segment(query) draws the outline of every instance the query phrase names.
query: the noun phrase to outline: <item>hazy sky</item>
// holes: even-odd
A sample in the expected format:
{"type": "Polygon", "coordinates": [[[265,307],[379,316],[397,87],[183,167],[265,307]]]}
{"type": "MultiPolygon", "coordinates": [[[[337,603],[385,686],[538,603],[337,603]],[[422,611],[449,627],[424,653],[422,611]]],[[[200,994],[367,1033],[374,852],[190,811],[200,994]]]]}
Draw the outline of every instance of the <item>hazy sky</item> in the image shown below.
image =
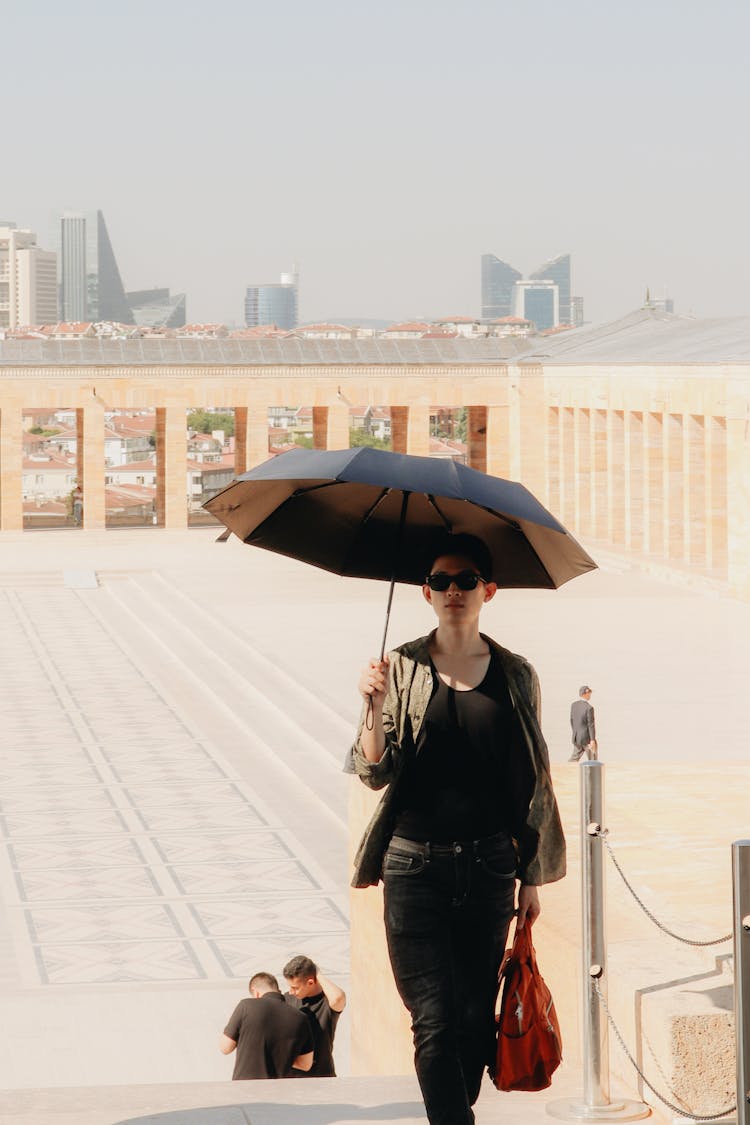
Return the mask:
{"type": "Polygon", "coordinates": [[[704,316],[750,314],[749,6],[746,0],[424,0],[211,0],[28,0],[3,7],[0,217],[36,230],[45,246],[56,209],[103,209],[126,289],[160,285],[187,292],[189,320],[242,322],[245,284],[273,281],[296,260],[301,268],[300,314],[305,321],[343,317],[397,318],[480,313],[479,255],[491,251],[526,273],[561,251],[573,254],[573,291],[584,296],[586,320],[612,319],[640,304],[646,286],[672,294],[678,311],[704,316]]]}

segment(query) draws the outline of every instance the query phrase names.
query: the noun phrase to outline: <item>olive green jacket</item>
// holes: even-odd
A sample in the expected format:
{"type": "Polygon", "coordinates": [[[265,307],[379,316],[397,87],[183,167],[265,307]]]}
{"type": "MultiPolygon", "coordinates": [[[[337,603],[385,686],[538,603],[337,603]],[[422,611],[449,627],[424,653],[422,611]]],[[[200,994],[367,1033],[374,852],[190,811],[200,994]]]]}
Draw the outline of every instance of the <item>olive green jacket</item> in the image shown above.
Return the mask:
{"type": "MultiPolygon", "coordinates": [[[[355,742],[349,753],[345,769],[358,775],[364,784],[375,791],[388,786],[363,836],[355,857],[352,885],[359,888],[377,884],[381,876],[382,860],[393,830],[393,817],[399,785],[409,752],[415,745],[434,687],[434,682],[428,649],[432,634],[403,645],[390,654],[390,678],[383,711],[386,745],[381,759],[376,763],[368,762],[361,749],[360,738],[364,723],[364,710],[355,742]]],[[[538,676],[527,661],[484,637],[501,661],[517,719],[518,749],[529,754],[535,780],[527,811],[515,841],[519,860],[519,877],[523,883],[537,885],[555,881],[563,877],[566,869],[565,842],[550,775],[548,751],[540,726],[540,694],[538,676]]]]}

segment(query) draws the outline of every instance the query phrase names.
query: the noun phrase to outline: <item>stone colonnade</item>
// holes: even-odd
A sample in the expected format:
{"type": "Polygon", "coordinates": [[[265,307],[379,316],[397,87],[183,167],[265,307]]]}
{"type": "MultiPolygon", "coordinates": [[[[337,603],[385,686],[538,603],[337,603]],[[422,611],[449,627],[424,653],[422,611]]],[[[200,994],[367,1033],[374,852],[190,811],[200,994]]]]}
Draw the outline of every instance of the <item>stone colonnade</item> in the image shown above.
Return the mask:
{"type": "Polygon", "coordinates": [[[76,409],[78,476],[84,491],[84,525],[91,529],[104,528],[104,430],[106,409],[152,409],[156,413],[157,525],[178,529],[187,526],[185,417],[188,410],[209,406],[235,410],[236,472],[243,472],[268,456],[267,411],[273,405],[312,405],[314,446],[340,449],[348,444],[348,403],[389,406],[394,450],[424,455],[429,452],[429,414],[432,406],[467,407],[468,461],[477,469],[523,481],[576,536],[645,558],[658,567],[686,568],[744,597],[750,596],[750,450],[750,369],[747,365],[569,366],[527,362],[481,366],[325,367],[228,368],[193,365],[186,367],[5,367],[0,369],[0,529],[22,528],[22,410],[35,408],[76,409]]]}

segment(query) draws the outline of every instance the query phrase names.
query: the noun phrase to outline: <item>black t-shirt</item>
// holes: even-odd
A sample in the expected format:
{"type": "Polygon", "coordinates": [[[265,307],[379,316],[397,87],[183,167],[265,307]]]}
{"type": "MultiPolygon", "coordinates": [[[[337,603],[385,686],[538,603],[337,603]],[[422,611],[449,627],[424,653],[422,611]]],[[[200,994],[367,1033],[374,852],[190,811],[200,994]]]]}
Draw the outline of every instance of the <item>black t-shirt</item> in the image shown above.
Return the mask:
{"type": "Polygon", "coordinates": [[[306,1077],[336,1077],[333,1056],[333,1044],[336,1027],[341,1013],[332,1009],[326,995],[322,991],[317,995],[300,999],[289,993],[285,994],[286,1002],[309,1017],[315,1042],[313,1066],[310,1071],[304,1072],[306,1077]]]}
{"type": "Polygon", "coordinates": [[[232,1078],[236,1080],[299,1077],[306,1072],[291,1069],[292,1063],[298,1056],[314,1050],[313,1034],[308,1019],[286,1003],[280,992],[269,992],[258,998],[245,998],[237,1005],[224,1030],[225,1035],[237,1042],[235,1065],[232,1078]]]}
{"type": "Polygon", "coordinates": [[[432,666],[435,685],[417,740],[415,751],[408,761],[400,791],[394,833],[410,839],[440,843],[483,838],[503,831],[513,835],[519,816],[519,788],[530,793],[533,780],[528,754],[518,753],[517,720],[500,660],[493,652],[483,681],[472,690],[458,691],[447,686],[432,666]]]}

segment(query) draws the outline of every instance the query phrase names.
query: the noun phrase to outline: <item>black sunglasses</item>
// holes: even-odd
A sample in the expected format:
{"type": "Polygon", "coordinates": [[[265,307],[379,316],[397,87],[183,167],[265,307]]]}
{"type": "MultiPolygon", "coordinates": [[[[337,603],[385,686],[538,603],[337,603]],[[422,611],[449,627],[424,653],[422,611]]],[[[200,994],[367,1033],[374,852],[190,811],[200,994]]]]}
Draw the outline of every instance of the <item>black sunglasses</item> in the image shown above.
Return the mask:
{"type": "Polygon", "coordinates": [[[446,592],[451,584],[455,583],[458,589],[464,591],[470,591],[475,589],[479,583],[484,581],[480,575],[474,571],[465,569],[455,574],[450,574],[443,572],[438,572],[427,576],[425,582],[431,590],[439,592],[446,592]]]}

